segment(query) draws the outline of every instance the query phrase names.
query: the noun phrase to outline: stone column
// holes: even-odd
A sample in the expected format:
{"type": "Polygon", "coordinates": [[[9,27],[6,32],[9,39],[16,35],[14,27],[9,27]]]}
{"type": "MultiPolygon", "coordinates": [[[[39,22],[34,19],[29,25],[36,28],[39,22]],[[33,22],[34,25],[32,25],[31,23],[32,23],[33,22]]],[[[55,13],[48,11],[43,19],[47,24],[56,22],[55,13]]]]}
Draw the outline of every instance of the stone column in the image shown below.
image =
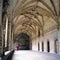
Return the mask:
{"type": "Polygon", "coordinates": [[[12,39],[11,28],[11,22],[9,22],[9,50],[11,50],[12,44],[12,39]]]}
{"type": "Polygon", "coordinates": [[[36,37],[35,44],[36,42],[35,49],[37,52],[38,50],[38,40],[39,42],[38,33],[38,27],[36,25],[36,37]]]}
{"type": "Polygon", "coordinates": [[[40,36],[40,52],[42,52],[42,44],[43,38],[44,37],[40,36]]]}
{"type": "Polygon", "coordinates": [[[51,40],[50,43],[50,53],[55,53],[55,44],[54,40],[51,40]]]}
{"type": "Polygon", "coordinates": [[[47,41],[44,41],[44,52],[47,52],[47,41]]]}
{"type": "Polygon", "coordinates": [[[7,47],[7,46],[8,42],[7,44],[8,36],[7,38],[8,34],[8,18],[6,16],[6,23],[5,34],[5,47],[7,47]]]}
{"type": "Polygon", "coordinates": [[[37,36],[36,41],[36,43],[35,48],[37,52],[38,50],[38,46],[39,38],[37,36]]]}
{"type": "Polygon", "coordinates": [[[42,52],[42,42],[40,40],[40,52],[42,52]]]}
{"type": "Polygon", "coordinates": [[[32,50],[35,50],[35,44],[36,46],[35,41],[35,40],[32,40],[32,50]]]}

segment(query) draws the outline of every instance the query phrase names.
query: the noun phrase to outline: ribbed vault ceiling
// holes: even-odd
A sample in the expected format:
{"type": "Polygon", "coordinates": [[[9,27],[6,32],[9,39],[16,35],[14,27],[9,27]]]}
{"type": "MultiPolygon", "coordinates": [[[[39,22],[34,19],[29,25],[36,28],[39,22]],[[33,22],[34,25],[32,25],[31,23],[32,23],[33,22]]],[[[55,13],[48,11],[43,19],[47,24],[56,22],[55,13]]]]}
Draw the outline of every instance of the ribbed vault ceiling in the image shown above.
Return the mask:
{"type": "Polygon", "coordinates": [[[58,25],[58,21],[60,21],[56,18],[60,17],[60,7],[59,9],[60,5],[60,0],[14,0],[17,2],[13,2],[16,4],[12,7],[14,7],[14,15],[13,24],[14,28],[13,26],[14,34],[17,35],[23,32],[24,33],[25,33],[32,37],[35,37],[39,35],[38,33],[43,34],[45,30],[46,30],[53,26],[57,26],[58,25]]]}

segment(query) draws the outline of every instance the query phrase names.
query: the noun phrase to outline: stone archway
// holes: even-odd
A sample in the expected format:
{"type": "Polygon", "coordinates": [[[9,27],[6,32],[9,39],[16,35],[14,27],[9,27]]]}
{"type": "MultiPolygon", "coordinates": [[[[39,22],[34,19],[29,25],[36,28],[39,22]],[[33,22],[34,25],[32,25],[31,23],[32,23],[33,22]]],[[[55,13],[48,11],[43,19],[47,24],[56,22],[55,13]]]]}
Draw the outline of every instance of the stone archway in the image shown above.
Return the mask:
{"type": "Polygon", "coordinates": [[[17,35],[14,41],[15,45],[18,44],[20,46],[20,50],[30,50],[31,49],[30,42],[30,37],[25,33],[19,33],[21,34],[17,35]]]}

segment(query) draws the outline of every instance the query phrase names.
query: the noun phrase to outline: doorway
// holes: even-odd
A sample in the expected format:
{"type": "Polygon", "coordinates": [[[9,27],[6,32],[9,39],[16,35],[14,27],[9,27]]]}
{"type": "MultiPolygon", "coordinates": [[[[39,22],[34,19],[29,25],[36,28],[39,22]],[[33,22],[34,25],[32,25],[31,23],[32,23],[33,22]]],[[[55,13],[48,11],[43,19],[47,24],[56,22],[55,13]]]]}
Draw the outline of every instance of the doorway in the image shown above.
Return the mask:
{"type": "Polygon", "coordinates": [[[50,52],[50,44],[48,40],[47,43],[47,51],[50,52]]]}

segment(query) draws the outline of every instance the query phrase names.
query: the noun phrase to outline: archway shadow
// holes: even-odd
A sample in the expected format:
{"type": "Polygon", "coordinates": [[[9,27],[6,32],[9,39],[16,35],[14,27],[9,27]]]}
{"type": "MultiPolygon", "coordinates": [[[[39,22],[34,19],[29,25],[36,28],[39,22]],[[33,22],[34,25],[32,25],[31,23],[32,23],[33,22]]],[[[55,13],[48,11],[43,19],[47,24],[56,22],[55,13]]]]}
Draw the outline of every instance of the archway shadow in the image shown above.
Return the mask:
{"type": "Polygon", "coordinates": [[[31,46],[30,48],[30,38],[27,34],[23,33],[20,33],[19,36],[18,34],[14,40],[14,44],[15,48],[14,46],[15,49],[18,48],[17,50],[30,50],[31,46]],[[18,44],[19,47],[17,47],[18,44]]]}

